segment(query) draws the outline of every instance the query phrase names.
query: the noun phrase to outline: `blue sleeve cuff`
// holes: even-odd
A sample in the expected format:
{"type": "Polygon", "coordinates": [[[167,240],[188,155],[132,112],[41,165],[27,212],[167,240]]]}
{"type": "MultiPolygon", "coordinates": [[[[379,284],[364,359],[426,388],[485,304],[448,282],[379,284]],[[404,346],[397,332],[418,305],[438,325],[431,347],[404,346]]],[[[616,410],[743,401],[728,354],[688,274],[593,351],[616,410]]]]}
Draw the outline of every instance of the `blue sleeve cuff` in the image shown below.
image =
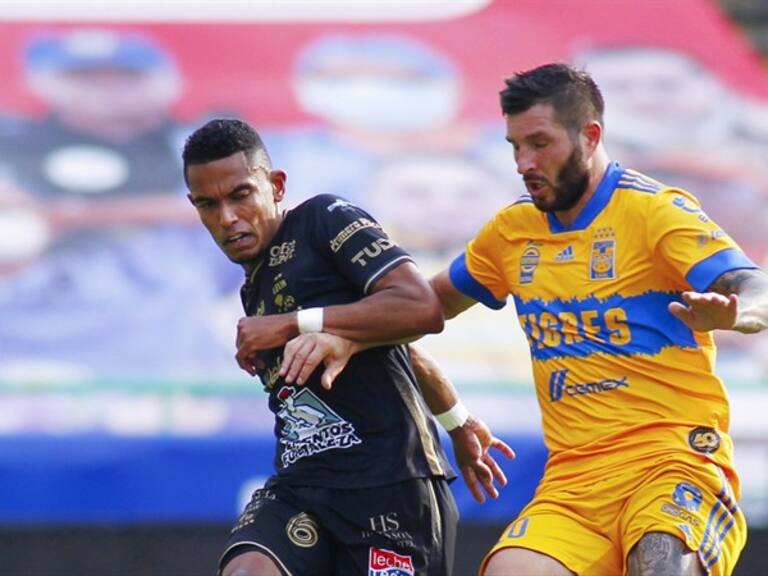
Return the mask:
{"type": "Polygon", "coordinates": [[[710,256],[693,266],[686,275],[687,282],[698,292],[704,292],[724,273],[732,270],[741,269],[755,269],[760,268],[755,264],[745,255],[740,250],[733,248],[727,248],[710,256]]]}
{"type": "Polygon", "coordinates": [[[506,301],[497,300],[490,290],[481,284],[471,275],[466,266],[465,253],[462,253],[454,259],[450,266],[449,275],[451,281],[455,288],[465,295],[475,300],[492,309],[497,310],[502,308],[506,305],[506,301]]]}

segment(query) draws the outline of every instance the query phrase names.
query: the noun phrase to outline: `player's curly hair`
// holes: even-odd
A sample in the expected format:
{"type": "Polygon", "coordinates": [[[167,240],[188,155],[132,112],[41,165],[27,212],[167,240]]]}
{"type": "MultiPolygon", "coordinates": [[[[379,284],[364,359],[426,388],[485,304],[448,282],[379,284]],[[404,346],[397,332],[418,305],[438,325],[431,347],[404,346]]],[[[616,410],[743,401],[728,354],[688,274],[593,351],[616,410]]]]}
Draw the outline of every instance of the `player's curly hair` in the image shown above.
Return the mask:
{"type": "Polygon", "coordinates": [[[254,129],[246,122],[236,119],[213,119],[192,133],[186,140],[182,153],[184,177],[186,181],[187,169],[189,165],[203,164],[228,157],[238,152],[244,152],[251,166],[262,166],[268,170],[271,170],[271,160],[262,139],[254,129]]]}
{"type": "Polygon", "coordinates": [[[552,104],[557,120],[572,133],[579,132],[586,122],[596,121],[603,125],[604,101],[598,86],[588,73],[563,63],[551,63],[526,71],[517,73],[505,80],[506,88],[499,92],[502,111],[505,115],[512,115],[524,112],[539,103],[552,104]]]}

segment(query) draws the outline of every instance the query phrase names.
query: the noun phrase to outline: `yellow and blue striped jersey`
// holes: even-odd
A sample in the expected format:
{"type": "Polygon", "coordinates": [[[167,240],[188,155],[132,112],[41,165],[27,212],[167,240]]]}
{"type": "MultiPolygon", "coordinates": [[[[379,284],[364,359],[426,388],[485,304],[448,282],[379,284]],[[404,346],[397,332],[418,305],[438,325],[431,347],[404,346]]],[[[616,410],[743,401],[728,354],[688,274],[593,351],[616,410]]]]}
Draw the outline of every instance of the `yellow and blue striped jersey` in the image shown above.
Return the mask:
{"type": "Polygon", "coordinates": [[[668,312],[668,303],[680,300],[683,290],[705,291],[723,272],[740,268],[756,268],[732,240],[703,212],[697,200],[685,190],[670,187],[612,162],[595,193],[571,226],[563,226],[554,214],[538,211],[528,194],[496,214],[451,265],[450,276],[455,288],[493,308],[502,307],[508,294],[513,296],[520,325],[528,337],[536,390],[542,412],[544,438],[554,458],[617,451],[620,446],[654,446],[676,427],[692,431],[688,444],[703,443],[701,451],[728,465],[730,458],[728,401],[722,381],[714,374],[715,350],[711,333],[695,333],[668,312]],[[706,446],[708,429],[714,429],[718,446],[706,446]]]}

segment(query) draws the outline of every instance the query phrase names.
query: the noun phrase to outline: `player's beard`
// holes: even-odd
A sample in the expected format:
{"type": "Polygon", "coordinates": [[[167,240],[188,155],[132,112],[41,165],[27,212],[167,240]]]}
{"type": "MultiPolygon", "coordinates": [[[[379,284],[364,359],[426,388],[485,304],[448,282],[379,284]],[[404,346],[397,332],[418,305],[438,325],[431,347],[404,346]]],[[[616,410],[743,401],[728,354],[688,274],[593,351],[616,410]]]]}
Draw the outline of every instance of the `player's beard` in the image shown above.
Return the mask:
{"type": "Polygon", "coordinates": [[[557,185],[553,187],[554,197],[550,203],[543,205],[534,202],[537,208],[544,212],[553,212],[566,211],[574,207],[586,192],[589,182],[589,172],[583,161],[583,155],[579,146],[574,146],[572,152],[558,173],[557,180],[557,185]]]}

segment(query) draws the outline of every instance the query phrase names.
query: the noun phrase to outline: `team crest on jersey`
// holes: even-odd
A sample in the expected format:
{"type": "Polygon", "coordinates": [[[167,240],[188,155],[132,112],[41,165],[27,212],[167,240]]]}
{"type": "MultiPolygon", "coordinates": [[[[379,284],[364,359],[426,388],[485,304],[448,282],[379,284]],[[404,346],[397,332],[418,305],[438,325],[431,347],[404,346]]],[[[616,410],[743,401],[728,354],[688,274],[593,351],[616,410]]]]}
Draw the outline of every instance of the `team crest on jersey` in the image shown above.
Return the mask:
{"type": "Polygon", "coordinates": [[[520,284],[528,284],[532,282],[534,274],[540,260],[540,252],[539,248],[540,244],[536,242],[529,242],[522,254],[520,262],[520,284]]]}
{"type": "Polygon", "coordinates": [[[361,443],[352,424],[344,420],[308,388],[297,389],[292,386],[285,386],[276,395],[282,405],[276,416],[283,421],[280,442],[284,448],[280,458],[284,467],[288,467],[302,458],[333,449],[345,449],[361,443]]]}
{"type": "Polygon", "coordinates": [[[715,429],[708,427],[697,427],[690,432],[688,438],[689,444],[693,450],[703,453],[713,453],[720,447],[720,437],[715,429]]]}
{"type": "Polygon", "coordinates": [[[596,280],[613,279],[615,276],[615,239],[605,240],[594,241],[592,244],[590,266],[590,280],[596,280]]]}
{"type": "Polygon", "coordinates": [[[590,280],[602,280],[615,278],[615,263],[616,243],[614,230],[610,226],[596,230],[592,243],[590,254],[590,280]]]}
{"type": "Polygon", "coordinates": [[[402,555],[390,550],[371,547],[369,554],[369,567],[368,576],[415,576],[415,571],[411,555],[402,555]]]}

